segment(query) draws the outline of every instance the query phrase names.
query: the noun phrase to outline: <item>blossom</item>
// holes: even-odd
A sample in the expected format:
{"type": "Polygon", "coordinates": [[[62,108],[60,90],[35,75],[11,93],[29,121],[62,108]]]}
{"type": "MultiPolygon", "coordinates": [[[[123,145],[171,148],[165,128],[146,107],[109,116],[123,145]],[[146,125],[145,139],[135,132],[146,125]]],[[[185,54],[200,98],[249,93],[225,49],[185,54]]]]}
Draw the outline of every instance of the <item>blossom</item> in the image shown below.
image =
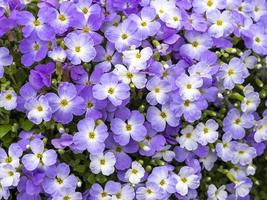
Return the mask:
{"type": "Polygon", "coordinates": [[[176,191],[183,196],[185,196],[188,192],[189,189],[195,189],[199,187],[200,181],[200,177],[196,175],[193,168],[186,166],[185,166],[181,168],[178,175],[175,176],[175,177],[177,181],[175,188],[176,186],[176,191]]]}
{"type": "Polygon", "coordinates": [[[160,23],[154,20],[156,16],[156,13],[154,9],[150,7],[144,7],[141,11],[140,16],[139,16],[135,14],[131,14],[129,17],[129,19],[135,22],[137,27],[137,31],[135,33],[137,37],[142,39],[143,40],[147,38],[148,36],[152,36],[156,34],[160,27],[161,26],[160,23]]]}
{"type": "Polygon", "coordinates": [[[75,87],[72,83],[64,82],[63,82],[59,85],[58,90],[58,97],[55,93],[50,93],[46,94],[47,99],[48,97],[49,104],[52,110],[55,121],[65,124],[69,123],[73,118],[73,115],[82,115],[84,112],[84,102],[83,98],[77,95],[77,91],[75,87]]]}
{"type": "Polygon", "coordinates": [[[8,165],[2,165],[0,168],[0,182],[2,187],[17,186],[19,181],[20,175],[20,173],[16,171],[16,170],[12,165],[6,164],[8,165]]]}
{"type": "Polygon", "coordinates": [[[198,146],[197,142],[198,136],[196,132],[195,130],[194,132],[194,127],[190,125],[187,125],[183,130],[182,128],[181,133],[182,135],[180,137],[178,136],[177,140],[182,148],[184,148],[190,151],[195,150],[196,150],[198,146]]]}
{"type": "Polygon", "coordinates": [[[82,200],[83,198],[82,199],[82,194],[80,192],[76,192],[72,189],[64,189],[62,190],[61,190],[56,194],[53,196],[52,200],[61,200],[65,199],[78,200],[82,200]]]}
{"type": "Polygon", "coordinates": [[[246,76],[245,70],[243,65],[238,58],[232,58],[229,63],[227,66],[227,64],[223,64],[220,69],[220,71],[218,74],[218,75],[223,81],[223,85],[225,88],[226,89],[233,89],[236,83],[237,84],[243,83],[246,76]]]}
{"type": "Polygon", "coordinates": [[[143,125],[144,121],[144,117],[140,112],[136,111],[132,111],[126,118],[126,123],[123,119],[117,118],[112,119],[111,124],[111,129],[113,132],[115,141],[124,146],[125,145],[129,143],[130,139],[131,138],[136,141],[140,141],[139,142],[143,140],[147,132],[146,128],[143,125]]]}
{"type": "Polygon", "coordinates": [[[49,169],[49,174],[44,180],[42,184],[44,189],[46,193],[51,194],[59,193],[61,191],[65,189],[75,189],[77,184],[77,180],[75,176],[73,175],[69,175],[70,171],[70,169],[68,165],[64,163],[60,163],[56,168],[53,168],[49,169]]]}
{"type": "Polygon", "coordinates": [[[90,158],[91,162],[90,163],[90,167],[91,171],[95,174],[97,174],[101,172],[102,174],[107,176],[111,175],[114,171],[114,166],[116,162],[116,160],[115,155],[111,152],[108,152],[104,153],[100,153],[96,155],[92,155],[91,153],[90,158]]]}
{"type": "Polygon", "coordinates": [[[0,78],[2,78],[4,73],[4,71],[3,67],[6,66],[11,65],[13,60],[12,56],[10,54],[9,56],[9,51],[8,49],[4,47],[0,47],[0,78]]]}
{"type": "Polygon", "coordinates": [[[161,189],[157,184],[153,183],[147,183],[145,187],[139,187],[136,192],[136,199],[139,200],[156,199],[161,199],[162,197],[162,191],[161,189]]]}
{"type": "Polygon", "coordinates": [[[138,184],[144,176],[145,175],[145,171],[141,164],[140,165],[137,161],[133,161],[135,162],[132,162],[131,168],[127,170],[126,175],[125,173],[125,177],[130,183],[134,184],[138,184]]]}
{"type": "Polygon", "coordinates": [[[176,82],[177,87],[179,88],[179,92],[181,96],[184,100],[198,100],[201,94],[199,89],[202,85],[203,84],[203,80],[200,78],[196,76],[189,76],[185,74],[182,74],[176,82]]]}
{"type": "Polygon", "coordinates": [[[225,190],[226,186],[225,188],[225,185],[220,186],[217,190],[217,188],[214,184],[210,184],[208,188],[208,192],[207,190],[208,196],[208,200],[222,200],[226,199],[228,195],[226,191],[225,190]]]}
{"type": "Polygon", "coordinates": [[[0,107],[2,107],[7,110],[12,110],[16,108],[17,104],[17,94],[12,90],[8,90],[6,91],[2,91],[0,94],[0,107]]]}
{"type": "Polygon", "coordinates": [[[135,36],[135,33],[137,29],[137,27],[134,22],[128,19],[129,20],[126,20],[117,27],[112,26],[107,29],[105,33],[106,38],[111,42],[114,43],[115,47],[118,51],[119,52],[121,52],[125,50],[130,46],[135,45],[137,48],[140,44],[140,40],[136,34],[135,36]]]}
{"type": "Polygon", "coordinates": [[[80,34],[72,32],[73,33],[70,33],[65,37],[64,41],[65,45],[69,48],[66,51],[67,55],[70,60],[72,64],[76,65],[81,63],[81,61],[86,62],[90,62],[96,55],[96,51],[94,47],[94,43],[92,39],[87,34],[81,33],[80,34]]]}
{"type": "Polygon", "coordinates": [[[102,75],[100,79],[100,83],[93,86],[93,95],[96,99],[101,100],[107,99],[115,106],[122,104],[122,101],[128,98],[130,94],[129,91],[129,86],[124,83],[120,83],[117,76],[111,73],[106,73],[102,75]]]}
{"type": "Polygon", "coordinates": [[[147,119],[151,124],[154,130],[155,129],[157,131],[162,131],[165,129],[166,125],[167,124],[171,126],[172,127],[176,127],[180,123],[179,118],[175,117],[174,113],[165,105],[160,109],[154,106],[150,106],[148,109],[147,114],[147,119]]]}
{"type": "Polygon", "coordinates": [[[39,165],[48,167],[56,163],[57,159],[57,155],[55,151],[51,149],[45,151],[44,148],[44,143],[39,139],[35,139],[30,142],[30,148],[32,152],[32,153],[27,154],[22,157],[22,162],[24,166],[27,170],[32,171],[36,169],[39,165]]]}
{"type": "Polygon", "coordinates": [[[104,151],[105,147],[104,141],[108,136],[107,128],[105,124],[104,123],[96,124],[96,122],[91,118],[87,118],[82,120],[77,124],[78,132],[74,135],[73,140],[78,149],[83,150],[87,149],[87,151],[94,155],[98,154],[104,151]]]}
{"type": "Polygon", "coordinates": [[[198,124],[194,130],[195,133],[198,137],[198,142],[203,145],[207,145],[209,143],[214,143],[218,138],[218,132],[217,130],[219,126],[218,125],[215,120],[211,119],[210,119],[206,121],[206,124],[200,123],[198,124]]]}
{"type": "Polygon", "coordinates": [[[247,144],[237,143],[237,144],[234,148],[234,152],[232,160],[232,163],[236,164],[238,163],[244,166],[244,165],[248,165],[252,160],[255,156],[256,158],[256,152],[255,148],[251,147],[250,148],[247,144]]]}
{"type": "Polygon", "coordinates": [[[134,199],[135,195],[134,188],[128,184],[121,185],[120,183],[112,181],[108,181],[105,186],[105,190],[107,190],[114,200],[124,199],[128,199],[130,200],[134,199]]]}
{"type": "Polygon", "coordinates": [[[212,11],[207,13],[207,20],[213,24],[209,27],[208,31],[212,37],[218,38],[223,36],[227,36],[232,33],[233,30],[232,19],[231,13],[227,12],[229,11],[223,11],[222,13],[218,10],[214,10],[212,11]]]}
{"type": "Polygon", "coordinates": [[[255,129],[254,140],[259,143],[260,142],[264,141],[265,139],[266,141],[267,135],[267,126],[266,128],[267,117],[264,117],[264,118],[258,121],[256,126],[255,129]]]}
{"type": "Polygon", "coordinates": [[[19,167],[20,162],[20,158],[22,155],[22,148],[16,143],[14,143],[10,145],[8,150],[8,154],[6,153],[4,149],[0,148],[0,163],[8,165],[6,164],[8,164],[14,167],[15,168],[19,167]]]}

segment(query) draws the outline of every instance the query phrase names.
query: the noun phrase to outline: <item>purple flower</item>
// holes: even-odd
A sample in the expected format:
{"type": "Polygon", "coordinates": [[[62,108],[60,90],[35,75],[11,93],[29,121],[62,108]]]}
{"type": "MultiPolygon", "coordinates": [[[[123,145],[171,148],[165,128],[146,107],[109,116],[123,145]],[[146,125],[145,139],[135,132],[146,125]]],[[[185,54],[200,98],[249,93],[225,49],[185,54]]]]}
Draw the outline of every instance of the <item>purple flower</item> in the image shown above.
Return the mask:
{"type": "Polygon", "coordinates": [[[131,20],[135,22],[136,24],[137,30],[135,34],[137,37],[143,40],[147,38],[148,36],[152,36],[156,34],[161,26],[160,23],[154,20],[156,16],[156,13],[154,9],[150,7],[144,7],[141,11],[140,16],[141,14],[140,18],[138,15],[134,14],[130,15],[129,18],[131,20]]]}
{"type": "Polygon", "coordinates": [[[52,200],[60,200],[65,199],[78,200],[82,200],[83,198],[82,199],[82,194],[79,192],[75,192],[75,190],[67,188],[68,189],[63,189],[61,190],[52,197],[52,200]]]}
{"type": "Polygon", "coordinates": [[[129,88],[130,90],[129,86],[124,83],[120,83],[117,76],[111,73],[106,73],[101,76],[100,83],[93,86],[93,95],[96,99],[101,100],[107,99],[115,106],[121,105],[123,100],[127,99],[130,95],[129,88]]]}
{"type": "Polygon", "coordinates": [[[114,44],[110,42],[107,42],[105,50],[102,46],[95,46],[96,51],[97,53],[93,61],[99,63],[94,67],[98,67],[102,69],[103,69],[104,72],[108,72],[111,68],[111,66],[117,64],[121,63],[121,55],[117,52],[115,50],[114,44]]]}
{"type": "Polygon", "coordinates": [[[94,155],[100,153],[104,151],[105,147],[104,141],[108,136],[107,128],[105,124],[103,123],[97,124],[94,120],[90,118],[87,118],[80,121],[79,121],[77,126],[79,132],[76,133],[73,138],[75,144],[79,150],[83,150],[87,149],[87,151],[94,155]]]}
{"type": "Polygon", "coordinates": [[[4,165],[1,165],[0,170],[0,183],[1,187],[4,187],[17,186],[19,181],[20,175],[20,173],[16,171],[16,170],[12,165],[8,164],[4,165]]]}
{"type": "Polygon", "coordinates": [[[223,121],[223,130],[224,130],[226,134],[230,134],[234,139],[242,139],[245,135],[245,129],[251,128],[253,126],[253,122],[254,118],[253,115],[245,113],[241,115],[239,111],[237,109],[233,108],[227,114],[223,121]]]}
{"type": "Polygon", "coordinates": [[[199,88],[203,85],[203,81],[200,77],[196,76],[189,76],[184,73],[177,79],[176,84],[179,89],[179,92],[183,100],[197,100],[200,98],[201,94],[199,88]]]}
{"type": "Polygon", "coordinates": [[[111,195],[112,199],[117,200],[122,199],[133,200],[135,196],[134,188],[129,184],[121,185],[120,183],[112,181],[108,181],[105,186],[105,191],[106,191],[111,195]]]}
{"type": "Polygon", "coordinates": [[[48,169],[47,174],[49,174],[45,178],[42,184],[45,192],[49,194],[54,194],[59,192],[65,189],[75,189],[77,184],[77,180],[75,176],[73,175],[69,175],[70,173],[70,169],[68,165],[64,163],[62,163],[53,168],[52,167],[48,169]]]}
{"type": "Polygon", "coordinates": [[[96,51],[94,47],[94,43],[90,36],[86,34],[82,33],[78,34],[79,33],[71,32],[73,33],[69,33],[64,39],[64,41],[65,45],[69,48],[66,50],[67,54],[67,55],[72,64],[76,65],[81,63],[81,61],[86,62],[90,62],[96,55],[96,51]]]}
{"type": "Polygon", "coordinates": [[[134,140],[139,142],[143,140],[147,132],[147,131],[143,124],[144,124],[144,117],[140,112],[136,111],[133,111],[123,118],[125,119],[117,118],[112,119],[111,124],[111,130],[112,130],[114,134],[114,138],[116,142],[123,146],[129,143],[131,137],[134,140]]]}
{"type": "Polygon", "coordinates": [[[200,182],[200,178],[197,174],[196,176],[194,169],[190,167],[186,166],[185,166],[181,168],[178,175],[175,176],[177,182],[175,188],[176,186],[176,190],[180,195],[184,196],[188,194],[189,189],[195,189],[199,187],[200,182]]]}
{"type": "Polygon", "coordinates": [[[24,166],[27,170],[32,171],[36,169],[39,165],[46,167],[48,167],[56,163],[57,159],[57,155],[55,151],[51,149],[45,151],[44,148],[44,143],[39,139],[35,139],[30,142],[30,148],[32,152],[32,153],[24,155],[22,158],[22,162],[24,166]]]}
{"type": "Polygon", "coordinates": [[[163,193],[161,188],[156,184],[151,182],[147,182],[145,187],[139,187],[136,192],[136,199],[139,200],[156,199],[161,199],[163,197],[163,193]]]}
{"type": "Polygon", "coordinates": [[[195,129],[194,131],[195,133],[198,137],[198,142],[203,145],[207,145],[209,143],[215,143],[218,138],[218,132],[217,130],[219,126],[215,120],[211,119],[208,119],[205,124],[203,123],[199,123],[195,129]]]}
{"type": "Polygon", "coordinates": [[[164,105],[169,100],[169,96],[168,94],[172,89],[172,88],[168,81],[164,80],[161,80],[161,79],[157,77],[154,77],[148,81],[146,85],[146,87],[150,92],[147,94],[146,99],[150,105],[155,105],[159,103],[159,104],[164,105]]]}
{"type": "Polygon", "coordinates": [[[10,145],[8,149],[8,154],[6,153],[4,149],[0,148],[0,163],[3,164],[7,164],[11,165],[15,168],[19,167],[20,161],[20,157],[21,157],[23,152],[21,147],[16,143],[14,143],[10,145]]]}
{"type": "Polygon", "coordinates": [[[45,58],[48,50],[47,46],[47,42],[43,41],[40,40],[37,36],[33,35],[32,37],[26,38],[22,40],[19,46],[19,48],[20,52],[24,55],[21,58],[21,63],[26,66],[28,67],[32,65],[34,62],[38,62],[45,58]]]}
{"type": "Polygon", "coordinates": [[[244,82],[244,80],[247,76],[246,70],[241,62],[238,58],[235,57],[231,59],[228,65],[227,64],[223,64],[220,68],[220,72],[218,73],[219,79],[220,77],[223,81],[223,85],[225,89],[233,89],[235,85],[236,84],[240,84],[244,82]]]}
{"type": "Polygon", "coordinates": [[[179,118],[175,117],[174,113],[170,110],[169,106],[165,105],[160,109],[159,108],[152,106],[150,106],[147,111],[147,119],[151,124],[152,128],[156,130],[157,131],[164,131],[166,124],[167,124],[172,127],[174,127],[178,126],[180,122],[179,118]]]}
{"type": "Polygon", "coordinates": [[[67,55],[66,54],[65,50],[64,50],[60,47],[54,47],[53,50],[48,52],[48,56],[55,61],[60,62],[64,62],[66,58],[67,55]]]}
{"type": "Polygon", "coordinates": [[[258,121],[257,122],[255,129],[254,139],[257,143],[267,140],[267,116],[262,119],[258,121]]]}
{"type": "Polygon", "coordinates": [[[2,91],[0,94],[0,107],[2,107],[7,110],[12,110],[16,108],[17,106],[17,94],[12,90],[8,90],[6,91],[2,91]]]}
{"type": "Polygon", "coordinates": [[[36,19],[30,12],[26,11],[22,11],[17,14],[17,23],[24,26],[22,30],[24,37],[26,38],[34,34],[35,34],[42,40],[47,41],[52,40],[55,38],[55,34],[53,28],[49,26],[50,25],[45,22],[48,22],[45,15],[46,9],[42,9],[38,11],[38,16],[36,19]]]}
{"type": "Polygon", "coordinates": [[[48,100],[45,96],[41,95],[38,99],[31,99],[25,103],[24,107],[28,110],[27,116],[29,120],[36,124],[40,124],[43,120],[46,121],[50,121],[52,116],[52,112],[50,107],[49,104],[48,100]]]}
{"type": "Polygon", "coordinates": [[[257,154],[256,153],[256,149],[253,147],[251,147],[244,143],[237,143],[234,148],[234,151],[232,160],[231,160],[233,164],[239,164],[243,166],[250,164],[254,158],[255,158],[257,154]]]}
{"type": "Polygon", "coordinates": [[[35,69],[33,69],[30,71],[29,80],[30,84],[32,85],[34,89],[39,90],[46,86],[46,87],[50,87],[51,85],[51,80],[52,74],[53,74],[55,70],[55,66],[54,63],[49,63],[47,64],[41,64],[35,67],[35,69]]]}
{"type": "Polygon", "coordinates": [[[90,167],[91,171],[95,174],[99,174],[100,172],[104,175],[108,176],[112,174],[115,170],[114,166],[116,162],[116,159],[114,153],[110,152],[105,152],[107,153],[100,153],[96,155],[94,155],[90,154],[90,158],[91,162],[90,163],[90,167]]]}
{"type": "Polygon", "coordinates": [[[190,15],[186,12],[181,13],[185,16],[182,17],[185,19],[184,22],[184,26],[185,30],[195,30],[201,32],[205,32],[207,28],[207,23],[205,19],[202,15],[195,13],[193,13],[190,15]]]}
{"type": "Polygon", "coordinates": [[[73,117],[73,115],[77,115],[79,116],[83,114],[85,110],[84,99],[81,97],[77,95],[77,91],[75,87],[72,83],[64,82],[63,82],[59,85],[58,90],[58,96],[53,93],[49,93],[45,96],[47,97],[54,116],[55,121],[65,124],[67,124],[72,121],[73,117]]]}
{"type": "Polygon", "coordinates": [[[217,188],[214,184],[210,184],[208,188],[207,195],[208,193],[208,200],[217,200],[217,199],[219,200],[226,199],[228,195],[226,191],[224,190],[226,189],[225,185],[223,185],[217,189],[217,188]]]}
{"type": "Polygon", "coordinates": [[[205,12],[210,12],[218,9],[222,9],[225,8],[225,4],[224,0],[215,0],[217,1],[209,0],[202,0],[204,1],[193,0],[192,4],[193,8],[193,9],[196,13],[200,13],[201,14],[205,12]]]}
{"type": "Polygon", "coordinates": [[[115,47],[118,51],[119,52],[121,52],[125,50],[130,46],[135,45],[136,47],[140,46],[140,42],[141,38],[138,38],[138,37],[135,33],[137,29],[136,23],[129,19],[123,22],[116,27],[114,26],[109,27],[106,31],[105,34],[106,38],[111,42],[114,43],[115,47]]]}
{"type": "Polygon", "coordinates": [[[192,59],[196,59],[199,60],[202,53],[203,53],[209,49],[210,48],[211,48],[213,43],[211,38],[210,37],[207,33],[201,33],[194,31],[188,31],[186,32],[185,33],[185,37],[189,43],[185,44],[180,47],[180,53],[182,56],[186,56],[192,59]]]}
{"type": "Polygon", "coordinates": [[[75,5],[71,2],[62,2],[58,10],[57,9],[52,7],[44,8],[44,16],[47,22],[53,27],[54,31],[58,34],[62,34],[67,31],[70,27],[74,27],[74,25],[78,23],[78,20],[82,18],[82,14],[77,11],[75,5]]]}
{"type": "Polygon", "coordinates": [[[11,65],[13,60],[12,56],[10,55],[9,54],[9,50],[7,48],[3,47],[1,47],[0,50],[0,78],[2,78],[4,73],[4,68],[2,67],[6,66],[11,65]]]}
{"type": "Polygon", "coordinates": [[[209,27],[208,31],[210,35],[211,36],[215,38],[219,38],[223,36],[227,36],[231,34],[233,32],[232,17],[230,12],[228,11],[223,11],[222,13],[218,10],[214,10],[212,11],[207,13],[207,20],[213,24],[209,27]]]}
{"type": "Polygon", "coordinates": [[[186,150],[191,151],[196,150],[198,147],[198,136],[196,131],[194,131],[194,127],[192,125],[188,125],[183,129],[181,131],[182,136],[177,136],[177,140],[179,143],[181,148],[185,148],[186,150]]]}

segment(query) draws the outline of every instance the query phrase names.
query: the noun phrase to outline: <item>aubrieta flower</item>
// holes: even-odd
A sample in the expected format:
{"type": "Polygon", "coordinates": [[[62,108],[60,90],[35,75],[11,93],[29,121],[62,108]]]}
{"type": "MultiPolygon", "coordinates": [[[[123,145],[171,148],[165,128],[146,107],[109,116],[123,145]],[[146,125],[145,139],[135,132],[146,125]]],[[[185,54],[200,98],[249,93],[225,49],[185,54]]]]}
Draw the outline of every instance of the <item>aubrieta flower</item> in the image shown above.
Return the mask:
{"type": "Polygon", "coordinates": [[[189,43],[189,44],[187,43],[181,46],[179,50],[181,55],[184,56],[188,57],[192,59],[196,59],[199,60],[201,55],[201,54],[208,50],[212,45],[213,43],[211,37],[206,33],[200,33],[196,31],[188,31],[186,32],[185,33],[185,37],[189,43]]]}
{"type": "Polygon", "coordinates": [[[117,75],[119,79],[120,80],[124,83],[128,84],[132,83],[137,89],[141,89],[145,87],[147,81],[146,76],[147,75],[143,72],[140,72],[140,71],[136,69],[131,67],[127,69],[124,65],[118,64],[114,66],[116,67],[115,68],[113,72],[113,73],[117,75]]]}
{"type": "Polygon", "coordinates": [[[199,88],[203,85],[203,81],[200,77],[196,76],[189,76],[185,74],[183,74],[177,79],[176,84],[179,89],[179,93],[184,100],[193,100],[191,101],[197,100],[199,99],[201,94],[199,88]]]}
{"type": "Polygon", "coordinates": [[[202,0],[204,1],[193,0],[192,4],[193,8],[196,13],[201,13],[201,14],[205,12],[211,12],[211,11],[225,8],[225,2],[222,0],[202,0]]]}
{"type": "Polygon", "coordinates": [[[257,108],[260,103],[260,98],[258,93],[254,91],[254,89],[251,85],[247,85],[244,89],[244,95],[245,95],[241,103],[241,108],[242,112],[249,113],[256,111],[257,108]]]}
{"type": "Polygon", "coordinates": [[[17,23],[24,26],[22,30],[23,33],[25,38],[26,38],[34,34],[35,34],[42,40],[46,41],[53,40],[55,36],[55,33],[53,28],[47,23],[45,22],[48,22],[45,14],[46,10],[44,9],[40,9],[38,13],[38,17],[36,19],[30,12],[26,11],[19,12],[17,18],[17,23]]]}
{"type": "Polygon", "coordinates": [[[83,98],[77,95],[77,91],[75,87],[72,83],[64,82],[63,82],[59,85],[58,90],[58,97],[55,93],[50,93],[46,94],[46,98],[48,98],[49,104],[52,110],[55,121],[65,124],[69,123],[73,118],[73,115],[81,115],[85,112],[84,100],[83,98]]]}
{"type": "Polygon", "coordinates": [[[60,47],[55,47],[50,51],[48,52],[48,56],[52,59],[57,62],[64,62],[67,56],[66,52],[60,47]]]}
{"type": "Polygon", "coordinates": [[[188,193],[189,189],[197,189],[199,186],[200,182],[200,178],[197,174],[196,176],[194,169],[190,167],[186,166],[185,166],[181,168],[178,174],[178,175],[173,176],[175,177],[177,182],[176,183],[175,188],[176,186],[176,190],[180,195],[184,196],[188,193]]]}
{"type": "Polygon", "coordinates": [[[235,85],[235,84],[239,84],[243,83],[245,78],[246,78],[246,70],[243,65],[239,58],[232,58],[229,63],[230,64],[223,64],[220,68],[220,72],[218,73],[219,79],[220,77],[223,81],[223,85],[225,89],[233,89],[235,85]]]}
{"type": "Polygon", "coordinates": [[[129,17],[129,19],[135,22],[137,27],[137,31],[134,33],[138,36],[137,37],[142,39],[143,40],[150,36],[152,36],[156,34],[161,26],[159,22],[155,21],[156,15],[155,9],[154,9],[151,7],[144,7],[141,11],[139,16],[135,14],[131,14],[129,17]]]}
{"type": "Polygon", "coordinates": [[[246,144],[242,143],[237,143],[234,148],[234,151],[232,160],[231,160],[233,164],[237,164],[237,163],[243,166],[246,165],[247,165],[252,162],[252,159],[256,157],[256,149],[254,147],[250,147],[246,144]]]}
{"type": "Polygon", "coordinates": [[[2,91],[0,94],[0,107],[2,107],[7,110],[12,110],[16,108],[17,106],[17,94],[13,91],[15,90],[5,90],[7,91],[2,91]]]}
{"type": "Polygon", "coordinates": [[[52,197],[52,200],[67,200],[65,199],[74,200],[82,200],[83,198],[82,199],[82,194],[79,192],[75,192],[75,189],[74,191],[71,187],[71,189],[65,189],[61,190],[52,197]]]}
{"type": "Polygon", "coordinates": [[[70,169],[68,165],[64,163],[62,163],[54,167],[49,168],[47,173],[48,175],[44,180],[42,184],[45,192],[49,194],[53,194],[58,193],[63,190],[66,189],[73,189],[75,190],[77,184],[77,180],[75,176],[73,175],[69,175],[70,173],[70,169]]]}
{"type": "Polygon", "coordinates": [[[105,147],[104,141],[108,136],[107,128],[105,124],[101,122],[98,124],[91,118],[87,118],[78,122],[77,127],[79,132],[76,133],[73,138],[74,144],[78,146],[76,147],[80,150],[84,150],[86,149],[91,154],[95,155],[100,153],[104,151],[105,147]]]}
{"type": "Polygon", "coordinates": [[[4,68],[2,67],[7,66],[8,66],[12,64],[13,59],[11,55],[9,55],[9,50],[5,47],[0,47],[0,78],[2,78],[4,73],[4,68]]]}
{"type": "Polygon", "coordinates": [[[146,47],[141,50],[136,49],[132,49],[123,51],[123,62],[127,64],[130,67],[128,68],[133,68],[137,70],[143,70],[147,68],[147,62],[151,57],[153,53],[152,49],[150,47],[146,47]]]}
{"type": "Polygon", "coordinates": [[[12,165],[8,164],[4,165],[1,165],[0,170],[0,183],[2,187],[4,187],[17,186],[19,181],[20,175],[20,173],[16,171],[16,170],[12,165]]]}
{"type": "Polygon", "coordinates": [[[96,155],[94,155],[90,154],[90,158],[91,162],[90,163],[90,167],[91,171],[95,174],[99,174],[100,172],[104,175],[108,176],[112,174],[113,173],[115,169],[114,168],[115,162],[116,164],[116,159],[114,153],[110,152],[105,152],[107,153],[100,153],[96,155]]]}
{"type": "Polygon", "coordinates": [[[205,124],[203,123],[199,123],[194,130],[194,134],[198,136],[198,143],[202,144],[203,145],[207,145],[209,143],[213,143],[218,139],[218,135],[219,135],[217,130],[219,126],[215,120],[211,119],[208,119],[205,124]]]}
{"type": "Polygon", "coordinates": [[[94,43],[90,36],[84,33],[80,33],[70,32],[64,39],[64,43],[68,48],[66,51],[68,59],[70,60],[72,64],[77,65],[81,63],[82,61],[85,62],[90,62],[96,55],[96,51],[94,47],[94,43]]]}
{"type": "Polygon", "coordinates": [[[111,124],[111,129],[114,134],[114,140],[123,146],[129,143],[131,137],[135,141],[139,142],[143,140],[147,132],[147,131],[143,124],[145,119],[143,115],[138,111],[132,111],[131,113],[125,114],[125,119],[117,118],[112,119],[111,124]]]}
{"type": "Polygon", "coordinates": [[[20,161],[20,157],[21,157],[23,152],[21,147],[16,143],[14,143],[10,145],[8,149],[8,155],[4,149],[0,148],[0,163],[3,164],[8,164],[14,167],[15,168],[19,167],[20,161]]]}
{"type": "Polygon", "coordinates": [[[245,113],[241,115],[239,111],[237,109],[233,108],[227,114],[223,121],[223,130],[227,133],[231,135],[233,139],[242,139],[245,135],[245,133],[246,129],[250,128],[253,126],[253,122],[254,118],[253,115],[245,113]]]}
{"type": "Polygon", "coordinates": [[[51,85],[51,80],[52,74],[53,74],[55,70],[55,66],[54,63],[53,63],[49,62],[51,63],[37,65],[35,68],[30,71],[29,80],[30,84],[32,85],[35,90],[39,90],[43,88],[44,87],[50,87],[51,85]]]}
{"type": "Polygon", "coordinates": [[[164,80],[161,79],[157,77],[154,77],[148,81],[146,85],[146,88],[150,91],[147,95],[146,98],[147,102],[151,105],[155,105],[159,104],[164,105],[169,100],[169,96],[168,94],[172,89],[172,88],[168,81],[164,80]]]}
{"type": "Polygon", "coordinates": [[[162,199],[163,195],[162,190],[157,184],[150,182],[148,182],[145,187],[139,187],[136,192],[136,199],[139,200],[152,200],[152,199],[156,200],[162,199]]]}
{"type": "Polygon", "coordinates": [[[210,184],[208,188],[207,195],[208,193],[208,200],[224,200],[226,199],[228,195],[226,191],[224,190],[226,189],[225,185],[220,186],[217,190],[217,188],[214,184],[210,184]]]}
{"type": "Polygon", "coordinates": [[[212,23],[213,24],[209,27],[208,31],[211,36],[215,38],[219,38],[223,36],[227,36],[231,34],[233,32],[232,17],[231,13],[228,11],[223,11],[222,13],[218,10],[216,9],[212,11],[207,13],[207,18],[210,23],[212,23]]]}
{"type": "Polygon", "coordinates": [[[179,143],[181,148],[184,148],[190,151],[195,150],[197,149],[198,145],[198,134],[195,130],[194,132],[194,127],[192,125],[188,125],[183,129],[181,131],[182,136],[177,136],[177,139],[176,139],[179,143]]]}
{"type": "Polygon", "coordinates": [[[127,184],[121,185],[120,183],[112,181],[108,181],[105,186],[105,191],[106,189],[114,200],[118,200],[122,199],[133,200],[135,196],[134,188],[129,184],[127,184]]]}
{"type": "Polygon", "coordinates": [[[47,42],[45,41],[40,40],[36,35],[32,35],[31,37],[23,39],[20,43],[19,48],[20,52],[24,55],[21,58],[21,63],[27,67],[31,66],[34,62],[38,62],[45,58],[48,50],[47,46],[47,42]]]}
{"type": "Polygon", "coordinates": [[[141,164],[136,161],[132,162],[131,168],[128,169],[125,175],[125,177],[130,183],[134,184],[138,184],[144,176],[145,175],[145,171],[141,164]]]}
{"type": "Polygon", "coordinates": [[[96,99],[101,100],[108,99],[114,106],[118,106],[122,104],[122,101],[126,99],[130,96],[130,92],[129,91],[130,89],[128,85],[124,83],[119,82],[118,77],[115,75],[111,73],[106,73],[102,75],[100,79],[100,83],[97,84],[93,86],[93,95],[96,99]]]}
{"type": "Polygon", "coordinates": [[[119,53],[125,50],[129,47],[133,45],[137,46],[136,47],[140,46],[140,39],[135,33],[137,29],[136,23],[129,19],[127,19],[116,27],[115,26],[111,26],[106,30],[105,35],[108,40],[113,43],[114,43],[115,47],[119,53]]]}
{"type": "Polygon", "coordinates": [[[165,128],[167,124],[172,127],[174,127],[178,126],[180,122],[179,118],[178,118],[174,115],[173,111],[171,111],[167,105],[163,105],[160,109],[154,106],[150,106],[147,111],[147,119],[151,124],[153,129],[154,129],[157,131],[163,131],[165,128]]]}
{"type": "Polygon", "coordinates": [[[51,166],[56,163],[57,159],[57,155],[55,151],[51,149],[45,151],[43,141],[39,139],[35,139],[30,142],[30,148],[32,152],[32,153],[27,154],[22,157],[22,162],[24,166],[27,170],[32,171],[36,169],[37,167],[42,166],[47,167],[51,166]]]}
{"type": "Polygon", "coordinates": [[[264,118],[256,122],[256,124],[254,136],[254,140],[259,143],[260,142],[265,141],[267,138],[267,117],[264,117],[264,118]]]}

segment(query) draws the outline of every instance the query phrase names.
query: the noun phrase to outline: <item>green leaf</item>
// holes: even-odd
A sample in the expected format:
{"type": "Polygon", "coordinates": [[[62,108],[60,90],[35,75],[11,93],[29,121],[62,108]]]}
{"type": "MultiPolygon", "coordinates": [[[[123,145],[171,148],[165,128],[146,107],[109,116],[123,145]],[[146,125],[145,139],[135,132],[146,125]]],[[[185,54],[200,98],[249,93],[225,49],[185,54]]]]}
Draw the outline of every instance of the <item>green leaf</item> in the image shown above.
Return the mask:
{"type": "Polygon", "coordinates": [[[21,125],[20,123],[21,128],[25,130],[26,131],[27,131],[31,130],[34,125],[31,121],[27,120],[25,120],[21,121],[21,125]]]}
{"type": "Polygon", "coordinates": [[[7,133],[11,130],[12,126],[8,124],[4,125],[0,125],[0,138],[4,137],[7,133]]]}

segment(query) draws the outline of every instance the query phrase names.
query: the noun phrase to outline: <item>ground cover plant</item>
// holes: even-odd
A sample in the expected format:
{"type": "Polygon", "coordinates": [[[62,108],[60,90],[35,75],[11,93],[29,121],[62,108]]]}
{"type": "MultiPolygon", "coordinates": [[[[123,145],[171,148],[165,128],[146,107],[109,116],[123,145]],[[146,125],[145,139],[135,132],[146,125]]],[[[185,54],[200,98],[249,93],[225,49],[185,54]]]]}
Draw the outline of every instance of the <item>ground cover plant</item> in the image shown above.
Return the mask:
{"type": "Polygon", "coordinates": [[[45,199],[54,200],[195,200],[267,200],[267,155],[266,151],[267,129],[267,70],[266,66],[267,44],[267,4],[264,0],[62,0],[0,0],[0,199],[37,200],[45,199]]]}

